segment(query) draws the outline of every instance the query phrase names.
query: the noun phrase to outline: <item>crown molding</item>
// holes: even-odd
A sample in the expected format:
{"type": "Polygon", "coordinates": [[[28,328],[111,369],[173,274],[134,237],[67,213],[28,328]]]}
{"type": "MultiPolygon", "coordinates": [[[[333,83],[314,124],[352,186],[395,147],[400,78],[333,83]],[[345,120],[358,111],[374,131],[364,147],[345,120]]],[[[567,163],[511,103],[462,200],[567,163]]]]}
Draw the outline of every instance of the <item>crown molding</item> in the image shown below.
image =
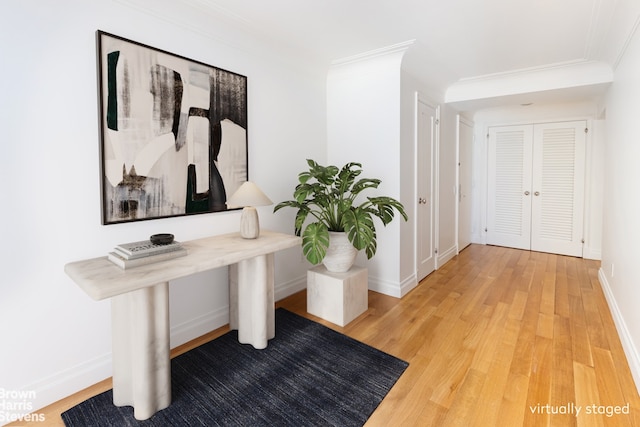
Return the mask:
{"type": "MultiPolygon", "coordinates": [[[[192,24],[188,19],[182,17],[182,19],[178,18],[178,14],[172,14],[158,7],[150,7],[142,0],[112,0],[113,2],[134,10],[157,19],[177,26],[191,32],[210,39],[218,41],[230,46],[246,50],[246,47],[234,42],[231,38],[224,38],[219,36],[212,31],[208,31],[201,26],[192,24]]],[[[185,7],[189,7],[195,10],[194,4],[194,0],[175,0],[176,3],[180,3],[185,7]]],[[[200,10],[205,6],[200,0],[195,0],[201,5],[200,10]]]]}
{"type": "Polygon", "coordinates": [[[601,62],[592,60],[578,59],[580,60],[567,61],[539,66],[518,69],[493,73],[465,78],[461,78],[457,83],[477,82],[488,81],[513,77],[526,76],[543,72],[560,70],[582,66],[587,66],[591,64],[596,64],[601,62]]]}
{"type": "Polygon", "coordinates": [[[629,34],[625,40],[619,52],[614,61],[612,66],[615,71],[623,58],[631,41],[634,37],[636,32],[637,32],[640,25],[640,15],[638,15],[635,21],[629,34]]]}
{"type": "Polygon", "coordinates": [[[351,56],[331,61],[331,66],[334,67],[367,60],[396,53],[403,53],[412,46],[416,42],[415,38],[404,42],[368,51],[351,56]]]}

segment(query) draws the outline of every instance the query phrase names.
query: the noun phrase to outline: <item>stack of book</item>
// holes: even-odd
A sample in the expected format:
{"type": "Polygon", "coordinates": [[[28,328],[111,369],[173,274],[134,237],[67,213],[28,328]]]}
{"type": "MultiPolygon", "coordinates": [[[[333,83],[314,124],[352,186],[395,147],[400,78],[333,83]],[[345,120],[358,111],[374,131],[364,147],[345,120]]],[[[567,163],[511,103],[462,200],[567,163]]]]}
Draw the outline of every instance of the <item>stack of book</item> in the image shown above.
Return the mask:
{"type": "Polygon", "coordinates": [[[145,265],[187,255],[187,250],[177,241],[167,244],[155,244],[148,240],[143,241],[134,242],[117,245],[112,252],[108,253],[108,259],[115,264],[124,269],[145,265]]]}

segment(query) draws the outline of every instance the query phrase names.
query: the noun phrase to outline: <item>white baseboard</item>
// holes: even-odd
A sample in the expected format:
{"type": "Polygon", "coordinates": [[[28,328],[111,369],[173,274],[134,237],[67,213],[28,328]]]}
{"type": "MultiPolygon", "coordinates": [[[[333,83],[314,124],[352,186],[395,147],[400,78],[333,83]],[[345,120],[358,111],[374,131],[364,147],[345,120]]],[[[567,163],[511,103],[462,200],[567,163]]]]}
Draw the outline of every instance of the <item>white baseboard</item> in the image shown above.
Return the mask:
{"type": "Polygon", "coordinates": [[[278,301],[291,295],[302,290],[306,289],[307,283],[307,277],[305,272],[305,274],[287,282],[282,283],[276,285],[274,290],[275,294],[274,296],[276,301],[278,301]]]}
{"type": "MultiPolygon", "coordinates": [[[[111,352],[88,361],[80,363],[74,366],[55,373],[22,388],[21,391],[29,394],[29,398],[27,399],[28,411],[14,411],[23,413],[10,415],[25,415],[32,412],[38,413],[38,409],[42,408],[110,377],[112,375],[111,356],[111,352]]],[[[42,425],[46,425],[46,421],[42,425]]]]}
{"type": "Polygon", "coordinates": [[[640,356],[627,327],[623,316],[618,306],[610,286],[602,268],[599,268],[598,277],[614,321],[617,330],[637,389],[640,393],[640,356]]]}
{"type": "Polygon", "coordinates": [[[416,275],[414,274],[412,275],[401,282],[400,287],[401,293],[400,297],[404,296],[416,287],[418,286],[419,282],[416,275]]]}
{"type": "Polygon", "coordinates": [[[368,288],[373,291],[397,298],[401,298],[417,286],[418,282],[415,274],[413,274],[398,284],[397,282],[385,281],[375,277],[369,277],[368,288]]]}
{"type": "Polygon", "coordinates": [[[456,256],[457,252],[457,246],[455,245],[450,248],[444,251],[441,251],[437,256],[436,265],[436,269],[440,268],[442,266],[451,259],[456,256]]]}
{"type": "Polygon", "coordinates": [[[175,326],[171,327],[170,334],[170,347],[174,348],[185,343],[223,326],[229,323],[229,306],[209,312],[175,326]]]}
{"type": "Polygon", "coordinates": [[[401,287],[398,283],[387,281],[372,276],[368,276],[368,289],[387,295],[400,298],[402,295],[402,291],[401,287]]]}

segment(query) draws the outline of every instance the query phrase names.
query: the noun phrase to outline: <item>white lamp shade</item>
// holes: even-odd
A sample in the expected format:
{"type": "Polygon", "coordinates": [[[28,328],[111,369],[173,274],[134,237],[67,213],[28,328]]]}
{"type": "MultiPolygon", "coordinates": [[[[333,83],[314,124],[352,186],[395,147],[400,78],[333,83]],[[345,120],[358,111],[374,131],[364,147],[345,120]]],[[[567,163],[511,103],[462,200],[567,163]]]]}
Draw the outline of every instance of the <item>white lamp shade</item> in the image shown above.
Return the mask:
{"type": "Polygon", "coordinates": [[[238,189],[227,201],[227,207],[232,208],[252,206],[266,206],[274,203],[259,189],[257,185],[250,181],[245,181],[238,189]]]}

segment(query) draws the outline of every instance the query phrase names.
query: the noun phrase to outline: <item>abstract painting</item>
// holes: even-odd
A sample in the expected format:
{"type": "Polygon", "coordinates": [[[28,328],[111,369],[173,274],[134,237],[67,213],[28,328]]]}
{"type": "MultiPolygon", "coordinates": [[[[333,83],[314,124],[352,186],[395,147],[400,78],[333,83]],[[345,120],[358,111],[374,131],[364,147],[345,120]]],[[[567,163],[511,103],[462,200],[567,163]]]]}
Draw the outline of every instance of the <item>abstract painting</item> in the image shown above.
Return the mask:
{"type": "Polygon", "coordinates": [[[109,224],[222,211],[226,210],[226,200],[247,178],[247,80],[244,76],[104,32],[97,31],[100,134],[101,147],[102,224],[109,224]]]}

